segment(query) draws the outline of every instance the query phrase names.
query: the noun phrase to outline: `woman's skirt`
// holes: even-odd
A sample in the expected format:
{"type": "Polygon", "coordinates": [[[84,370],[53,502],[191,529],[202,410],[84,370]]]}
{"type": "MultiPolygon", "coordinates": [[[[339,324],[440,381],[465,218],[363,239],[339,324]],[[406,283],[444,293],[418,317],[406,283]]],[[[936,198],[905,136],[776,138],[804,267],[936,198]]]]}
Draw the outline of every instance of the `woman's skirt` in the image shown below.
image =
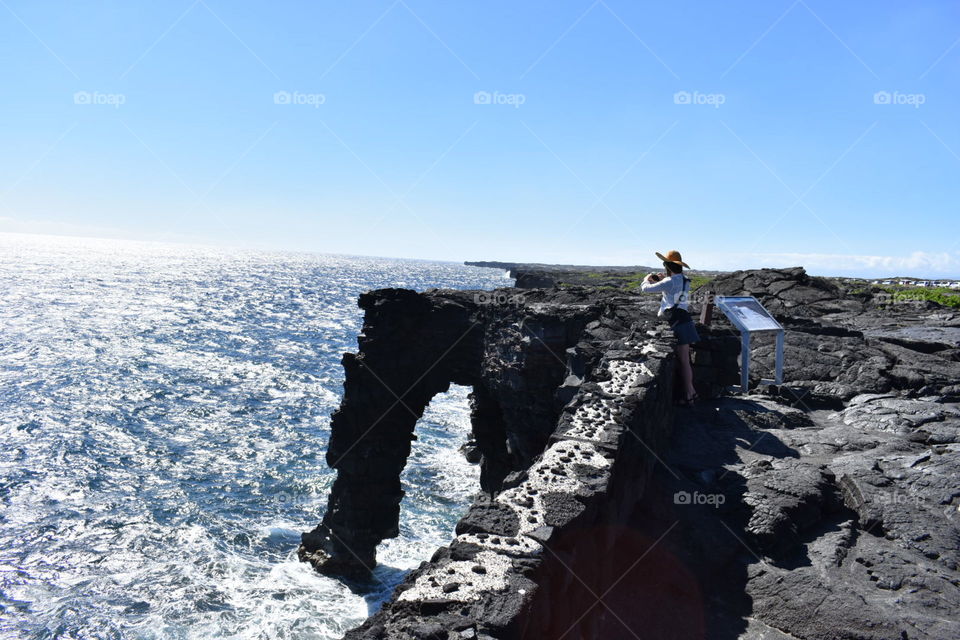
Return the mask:
{"type": "Polygon", "coordinates": [[[672,329],[679,345],[688,345],[699,341],[700,339],[695,327],[694,323],[692,319],[673,326],[672,329]]]}

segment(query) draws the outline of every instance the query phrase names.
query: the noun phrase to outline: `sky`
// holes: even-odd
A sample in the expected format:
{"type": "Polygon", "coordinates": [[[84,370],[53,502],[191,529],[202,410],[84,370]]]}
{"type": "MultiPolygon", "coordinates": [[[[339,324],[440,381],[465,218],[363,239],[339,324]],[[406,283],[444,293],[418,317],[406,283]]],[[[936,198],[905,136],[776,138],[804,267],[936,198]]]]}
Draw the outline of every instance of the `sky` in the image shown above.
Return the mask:
{"type": "Polygon", "coordinates": [[[94,1],[88,2],[0,0],[0,231],[94,236],[411,258],[601,264],[657,264],[653,252],[679,249],[692,268],[727,269],[802,265],[824,275],[960,277],[960,5],[953,0],[885,1],[768,0],[748,2],[597,0],[358,0],[354,2],[249,2],[241,0],[94,1]]]}

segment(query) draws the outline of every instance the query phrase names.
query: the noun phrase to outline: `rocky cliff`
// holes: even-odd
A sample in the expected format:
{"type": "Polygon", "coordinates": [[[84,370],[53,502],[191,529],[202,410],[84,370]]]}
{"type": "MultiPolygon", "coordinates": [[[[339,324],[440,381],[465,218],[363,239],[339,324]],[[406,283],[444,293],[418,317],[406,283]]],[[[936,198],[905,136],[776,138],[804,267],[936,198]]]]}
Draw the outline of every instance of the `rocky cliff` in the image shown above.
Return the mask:
{"type": "MultiPolygon", "coordinates": [[[[376,544],[395,534],[403,492],[399,479],[418,420],[431,397],[453,383],[471,385],[471,418],[482,471],[477,500],[458,524],[453,541],[407,577],[387,604],[347,638],[960,638],[960,512],[960,408],[958,401],[960,317],[948,310],[863,297],[796,269],[728,273],[710,284],[714,293],[757,295],[787,328],[785,384],[730,398],[722,392],[736,380],[738,340],[721,317],[694,351],[695,373],[703,400],[695,409],[674,409],[671,400],[675,362],[668,330],[655,317],[656,299],[590,287],[479,292],[380,290],[360,297],[366,316],[357,354],[346,354],[344,400],[333,418],[327,462],[339,472],[320,526],[303,536],[300,557],[326,573],[360,578],[376,563],[376,544]]],[[[772,365],[772,345],[760,340],[755,351],[756,371],[772,365]]]]}

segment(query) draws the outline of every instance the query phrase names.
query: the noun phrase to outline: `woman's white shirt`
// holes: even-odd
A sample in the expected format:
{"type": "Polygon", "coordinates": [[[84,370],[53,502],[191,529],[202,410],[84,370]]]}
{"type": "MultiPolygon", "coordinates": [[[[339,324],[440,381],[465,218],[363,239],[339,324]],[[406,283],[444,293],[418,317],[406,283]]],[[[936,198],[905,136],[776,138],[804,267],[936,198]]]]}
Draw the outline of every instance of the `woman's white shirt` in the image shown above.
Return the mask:
{"type": "Polygon", "coordinates": [[[686,294],[681,296],[684,288],[684,276],[681,274],[675,274],[668,278],[664,278],[658,282],[652,283],[645,281],[641,284],[641,291],[645,293],[651,293],[660,292],[662,296],[661,304],[657,315],[662,317],[667,309],[676,305],[683,309],[688,310],[688,306],[689,289],[686,294]]]}

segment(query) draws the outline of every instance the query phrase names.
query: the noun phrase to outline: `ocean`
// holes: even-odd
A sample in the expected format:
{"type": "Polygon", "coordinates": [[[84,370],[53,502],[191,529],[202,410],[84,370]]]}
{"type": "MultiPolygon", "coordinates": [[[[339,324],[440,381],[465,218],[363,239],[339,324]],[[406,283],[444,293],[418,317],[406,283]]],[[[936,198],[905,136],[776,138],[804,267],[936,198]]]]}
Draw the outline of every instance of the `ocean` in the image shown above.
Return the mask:
{"type": "Polygon", "coordinates": [[[149,639],[172,638],[335,639],[376,610],[403,576],[451,538],[454,525],[478,489],[479,471],[458,452],[469,432],[467,389],[459,386],[434,399],[421,422],[405,472],[400,537],[383,543],[371,588],[354,592],[295,558],[300,535],[320,522],[334,475],[324,461],[330,418],[342,395],[342,353],[354,350],[363,319],[355,301],[362,292],[381,287],[487,289],[512,284],[501,272],[450,263],[298,253],[269,252],[141,242],[0,234],[0,637],[34,639],[72,638],[149,639]]]}

